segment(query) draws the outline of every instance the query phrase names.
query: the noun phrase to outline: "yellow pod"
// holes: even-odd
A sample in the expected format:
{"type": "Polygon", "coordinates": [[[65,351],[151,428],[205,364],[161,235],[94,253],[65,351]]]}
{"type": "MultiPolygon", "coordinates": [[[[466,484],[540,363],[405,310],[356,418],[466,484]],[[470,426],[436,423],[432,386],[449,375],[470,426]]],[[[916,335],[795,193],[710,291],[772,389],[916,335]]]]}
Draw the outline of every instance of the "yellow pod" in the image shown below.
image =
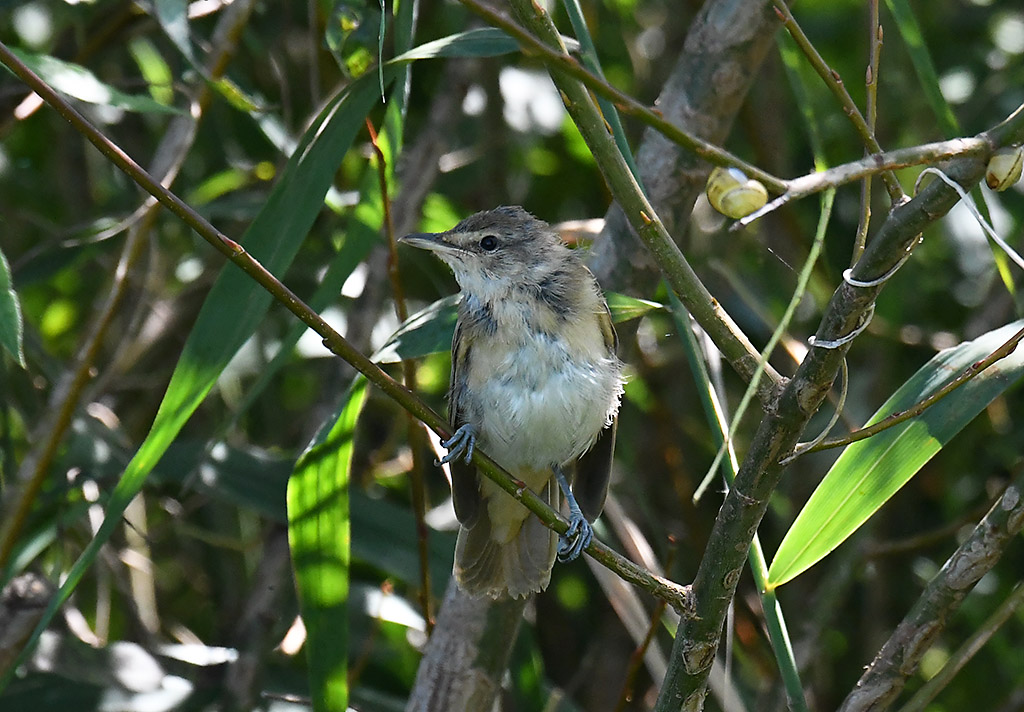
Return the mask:
{"type": "Polygon", "coordinates": [[[747,177],[743,172],[734,167],[715,167],[709,176],[706,188],[706,194],[711,205],[715,210],[732,219],[739,219],[763,207],[767,202],[768,194],[764,185],[758,181],[747,177]]]}
{"type": "Polygon", "coordinates": [[[986,182],[989,188],[995,191],[1004,191],[1013,185],[1020,179],[1024,162],[1024,147],[1018,146],[1001,148],[994,153],[988,163],[986,173],[986,182]]]}

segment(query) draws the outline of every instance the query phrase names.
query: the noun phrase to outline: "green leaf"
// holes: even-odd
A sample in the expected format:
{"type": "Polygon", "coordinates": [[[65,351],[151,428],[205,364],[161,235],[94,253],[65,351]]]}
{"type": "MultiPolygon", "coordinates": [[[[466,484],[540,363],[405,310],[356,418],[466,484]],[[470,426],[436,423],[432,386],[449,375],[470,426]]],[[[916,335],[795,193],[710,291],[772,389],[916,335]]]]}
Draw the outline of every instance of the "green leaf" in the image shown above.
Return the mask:
{"type": "MultiPolygon", "coordinates": [[[[496,28],[480,28],[455,34],[420,45],[394,58],[391,62],[402,63],[420,59],[443,57],[492,57],[519,51],[519,43],[503,31],[496,28]]],[[[563,40],[571,51],[579,48],[579,43],[572,38],[563,36],[563,40]]]]}
{"type": "Polygon", "coordinates": [[[518,51],[519,46],[516,41],[498,28],[480,28],[447,36],[418,46],[394,58],[393,62],[406,62],[420,59],[442,57],[493,57],[518,51]]]}
{"type": "Polygon", "coordinates": [[[154,0],[154,8],[157,21],[168,37],[194,68],[198,65],[190,38],[190,31],[188,21],[188,0],[154,0]]]}
{"type": "MultiPolygon", "coordinates": [[[[376,363],[391,363],[449,351],[457,318],[457,306],[461,298],[461,292],[438,300],[409,318],[372,357],[376,363]]],[[[612,315],[613,322],[618,323],[638,318],[652,311],[665,308],[662,304],[608,291],[605,295],[612,315]]]]}
{"type": "MultiPolygon", "coordinates": [[[[1011,355],[998,361],[916,417],[847,447],[812,495],[783,540],[769,570],[768,587],[774,588],[796,577],[826,556],[854,532],[904,485],[929,460],[993,400],[1024,376],[1024,348],[1019,347],[1011,355]]],[[[1024,326],[1021,320],[939,353],[926,364],[883,405],[868,423],[874,423],[895,412],[906,410],[943,387],[970,365],[988,356],[1024,326]]]]}
{"type": "Polygon", "coordinates": [[[960,133],[959,124],[948,103],[943,96],[935,67],[925,42],[921,28],[907,0],[887,0],[887,6],[892,14],[898,30],[905,44],[926,99],[938,119],[945,138],[952,138],[960,133]]]}
{"type": "Polygon", "coordinates": [[[359,376],[329,428],[322,431],[299,460],[289,481],[287,495],[290,547],[301,611],[307,633],[306,648],[313,708],[317,712],[331,712],[347,709],[348,695],[347,671],[348,601],[351,528],[350,524],[348,487],[355,426],[367,396],[367,380],[359,376]]]}
{"type": "MultiPolygon", "coordinates": [[[[111,495],[102,524],[92,540],[69,571],[66,580],[52,600],[21,657],[25,656],[58,609],[68,598],[120,521],[124,510],[143,485],[145,479],[215,383],[222,370],[257,327],[269,307],[272,295],[232,264],[227,264],[211,289],[190,334],[149,434],[126,469],[111,495]]],[[[358,81],[334,97],[306,132],[264,206],[240,242],[271,273],[284,274],[321,209],[337,168],[378,96],[376,81],[358,81]]],[[[387,76],[392,76],[395,70],[388,68],[387,76]]],[[[0,678],[0,690],[7,681],[0,678]]]]}
{"type": "Polygon", "coordinates": [[[626,322],[657,310],[665,310],[665,306],[656,302],[637,298],[614,292],[606,292],[605,295],[614,323],[626,322]]]}
{"type": "Polygon", "coordinates": [[[23,348],[23,320],[17,295],[13,288],[9,264],[2,250],[0,250],[0,344],[24,369],[25,363],[23,348]]]}
{"type": "Polygon", "coordinates": [[[80,65],[57,59],[52,56],[28,53],[13,49],[11,51],[28,67],[53,88],[76,99],[97,105],[110,106],[134,112],[147,113],[170,113],[181,114],[180,110],[160,103],[148,96],[126,94],[102,82],[90,71],[80,65]]]}
{"type": "MultiPolygon", "coordinates": [[[[887,0],[887,4],[907,49],[926,100],[936,116],[944,138],[953,138],[961,134],[961,128],[954,112],[942,93],[939,79],[929,51],[925,43],[923,33],[915,15],[907,0],[887,0]]],[[[1002,281],[1011,295],[1015,295],[1017,288],[1011,271],[1009,257],[988,237],[998,272],[1002,281]]],[[[978,185],[970,191],[984,218],[991,223],[991,218],[986,198],[978,185]]]]}
{"type": "Polygon", "coordinates": [[[461,298],[461,292],[441,299],[409,317],[378,351],[371,358],[378,363],[391,363],[447,351],[450,347],[457,317],[457,306],[461,298]]]}
{"type": "MultiPolygon", "coordinates": [[[[405,583],[412,587],[418,587],[421,582],[421,563],[419,558],[416,521],[408,506],[402,506],[382,497],[374,497],[358,491],[352,493],[352,555],[355,560],[371,565],[388,577],[405,583]]],[[[453,532],[431,530],[428,539],[430,578],[442,589],[452,573],[456,537],[453,532]]]]}

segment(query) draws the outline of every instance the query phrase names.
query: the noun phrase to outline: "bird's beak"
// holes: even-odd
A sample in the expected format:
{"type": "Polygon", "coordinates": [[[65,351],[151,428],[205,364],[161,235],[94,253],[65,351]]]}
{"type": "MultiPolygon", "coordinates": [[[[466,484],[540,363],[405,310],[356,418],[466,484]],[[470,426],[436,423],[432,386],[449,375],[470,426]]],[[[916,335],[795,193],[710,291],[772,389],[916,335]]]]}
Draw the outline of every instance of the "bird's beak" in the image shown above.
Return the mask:
{"type": "Polygon", "coordinates": [[[399,238],[399,242],[411,245],[411,246],[436,252],[443,251],[449,251],[452,247],[445,238],[445,233],[414,233],[399,238]]]}
{"type": "Polygon", "coordinates": [[[442,259],[462,253],[464,251],[452,244],[447,237],[447,233],[414,233],[398,239],[398,241],[425,250],[429,250],[442,259]]]}

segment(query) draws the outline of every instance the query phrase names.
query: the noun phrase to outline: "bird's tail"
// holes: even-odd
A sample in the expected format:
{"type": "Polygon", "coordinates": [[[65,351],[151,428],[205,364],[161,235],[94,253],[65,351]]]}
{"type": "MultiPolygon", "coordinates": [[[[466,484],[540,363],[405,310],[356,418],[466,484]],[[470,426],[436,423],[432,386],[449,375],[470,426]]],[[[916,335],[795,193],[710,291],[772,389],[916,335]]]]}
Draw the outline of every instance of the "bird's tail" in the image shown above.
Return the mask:
{"type": "MultiPolygon", "coordinates": [[[[460,527],[455,554],[454,574],[461,589],[472,595],[486,595],[492,598],[509,597],[522,597],[544,590],[549,583],[556,552],[556,535],[521,504],[503,491],[490,496],[507,498],[508,502],[501,501],[501,507],[517,507],[522,509],[523,519],[517,531],[505,537],[495,537],[488,505],[481,507],[478,517],[471,527],[460,527]]],[[[542,495],[554,509],[558,507],[558,489],[549,481],[542,495]]]]}

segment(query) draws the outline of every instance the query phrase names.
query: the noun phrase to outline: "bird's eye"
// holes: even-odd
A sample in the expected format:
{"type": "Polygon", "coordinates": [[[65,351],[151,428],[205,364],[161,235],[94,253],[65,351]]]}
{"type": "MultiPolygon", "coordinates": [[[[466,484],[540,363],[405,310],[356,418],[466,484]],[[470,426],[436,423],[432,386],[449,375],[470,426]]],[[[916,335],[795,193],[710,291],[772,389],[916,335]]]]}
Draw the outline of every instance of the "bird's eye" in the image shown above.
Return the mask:
{"type": "Polygon", "coordinates": [[[493,235],[486,235],[481,239],[479,244],[482,249],[489,252],[495,250],[498,245],[498,239],[493,235]]]}

